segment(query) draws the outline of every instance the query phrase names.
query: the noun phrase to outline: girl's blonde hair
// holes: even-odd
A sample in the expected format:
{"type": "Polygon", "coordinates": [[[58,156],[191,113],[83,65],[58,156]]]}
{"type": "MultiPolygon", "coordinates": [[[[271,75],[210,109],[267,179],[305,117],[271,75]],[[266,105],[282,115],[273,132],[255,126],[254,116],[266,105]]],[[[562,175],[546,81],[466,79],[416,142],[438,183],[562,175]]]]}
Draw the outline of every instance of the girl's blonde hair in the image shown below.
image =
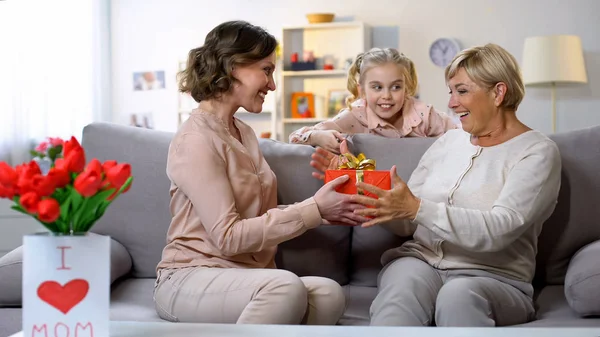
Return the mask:
{"type": "Polygon", "coordinates": [[[368,51],[358,55],[349,69],[347,84],[347,88],[351,95],[347,98],[346,103],[349,108],[352,103],[358,99],[360,95],[358,89],[359,85],[363,84],[364,79],[361,75],[366,73],[371,68],[388,63],[393,63],[399,66],[402,70],[404,77],[406,91],[406,95],[410,97],[415,96],[418,86],[418,79],[415,67],[413,61],[397,50],[393,48],[373,48],[368,51]]]}

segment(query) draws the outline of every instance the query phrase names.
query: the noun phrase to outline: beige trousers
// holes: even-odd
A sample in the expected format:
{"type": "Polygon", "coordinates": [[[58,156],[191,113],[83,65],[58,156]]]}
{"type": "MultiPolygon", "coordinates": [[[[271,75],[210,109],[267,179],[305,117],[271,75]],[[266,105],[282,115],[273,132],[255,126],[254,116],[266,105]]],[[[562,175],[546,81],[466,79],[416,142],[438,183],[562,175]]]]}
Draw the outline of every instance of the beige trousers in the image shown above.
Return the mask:
{"type": "Polygon", "coordinates": [[[196,267],[161,271],[158,276],[154,293],[155,308],[160,317],[166,320],[176,322],[221,323],[262,324],[290,324],[335,325],[345,309],[345,297],[339,284],[331,279],[320,277],[299,277],[289,271],[277,269],[233,269],[196,267]]]}

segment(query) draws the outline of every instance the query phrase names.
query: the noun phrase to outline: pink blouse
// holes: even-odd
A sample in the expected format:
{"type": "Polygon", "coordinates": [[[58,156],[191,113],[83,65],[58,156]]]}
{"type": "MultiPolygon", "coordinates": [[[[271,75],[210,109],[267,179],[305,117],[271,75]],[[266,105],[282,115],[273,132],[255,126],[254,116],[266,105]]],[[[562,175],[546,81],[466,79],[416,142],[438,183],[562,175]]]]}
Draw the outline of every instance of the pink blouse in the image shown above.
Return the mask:
{"type": "Polygon", "coordinates": [[[333,118],[310,127],[304,127],[293,132],[289,137],[289,142],[292,143],[304,144],[308,142],[311,132],[315,130],[335,130],[344,134],[353,134],[366,133],[391,138],[414,137],[437,137],[443,135],[447,130],[459,128],[446,113],[436,110],[432,106],[414,98],[410,98],[405,103],[402,110],[402,116],[392,125],[379,117],[370,109],[366,109],[364,100],[358,100],[352,104],[351,109],[345,109],[333,118]]]}
{"type": "Polygon", "coordinates": [[[170,144],[167,162],[167,174],[171,182],[170,194],[171,198],[170,207],[172,218],[167,234],[166,246],[157,269],[199,266],[229,268],[275,268],[274,258],[278,244],[300,235],[310,229],[319,226],[322,220],[317,205],[312,197],[283,209],[277,208],[277,184],[276,177],[261,153],[257,139],[251,127],[236,118],[234,122],[240,133],[242,142],[233,137],[225,123],[215,115],[195,109],[177,132],[170,144]]]}

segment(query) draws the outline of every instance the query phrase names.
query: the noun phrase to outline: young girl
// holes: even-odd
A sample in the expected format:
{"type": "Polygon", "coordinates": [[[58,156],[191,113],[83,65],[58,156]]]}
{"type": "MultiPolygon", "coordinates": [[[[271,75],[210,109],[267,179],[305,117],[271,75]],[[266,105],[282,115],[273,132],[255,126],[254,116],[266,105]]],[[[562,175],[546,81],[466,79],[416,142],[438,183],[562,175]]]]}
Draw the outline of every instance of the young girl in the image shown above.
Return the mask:
{"type": "Polygon", "coordinates": [[[332,119],[320,123],[311,127],[304,127],[292,133],[289,138],[290,143],[306,144],[322,147],[339,155],[339,145],[344,138],[344,134],[368,133],[392,138],[409,137],[438,137],[448,130],[458,128],[445,113],[437,111],[429,104],[425,104],[414,97],[418,86],[417,75],[413,62],[394,48],[374,48],[357,56],[349,71],[347,88],[352,95],[347,101],[349,108],[341,110],[339,114],[332,119]]]}

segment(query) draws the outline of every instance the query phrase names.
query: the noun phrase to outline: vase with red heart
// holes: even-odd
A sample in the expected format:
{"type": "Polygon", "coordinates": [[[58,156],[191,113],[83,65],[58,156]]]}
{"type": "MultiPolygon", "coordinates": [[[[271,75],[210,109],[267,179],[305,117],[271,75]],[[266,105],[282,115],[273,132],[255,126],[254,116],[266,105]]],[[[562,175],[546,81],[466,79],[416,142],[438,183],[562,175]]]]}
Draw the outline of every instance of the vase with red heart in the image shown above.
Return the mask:
{"type": "Polygon", "coordinates": [[[23,336],[55,336],[108,337],[110,286],[110,237],[89,233],[75,233],[67,235],[51,233],[42,233],[24,236],[23,255],[23,336]]]}
{"type": "Polygon", "coordinates": [[[113,160],[100,161],[95,157],[87,163],[84,149],[75,137],[65,141],[59,138],[52,138],[36,147],[31,153],[35,159],[13,167],[5,162],[0,162],[0,198],[7,198],[14,202],[12,209],[31,216],[47,229],[46,233],[25,236],[23,244],[23,336],[108,337],[110,270],[110,237],[93,234],[89,231],[116,198],[130,189],[133,180],[130,164],[113,160]],[[42,169],[39,164],[43,158],[48,165],[42,169]]]}
{"type": "Polygon", "coordinates": [[[110,237],[89,233],[90,230],[116,198],[130,189],[133,179],[130,164],[113,160],[101,161],[94,157],[87,163],[84,149],[75,137],[65,141],[60,138],[50,138],[31,151],[32,161],[13,167],[6,162],[0,162],[0,198],[9,199],[15,203],[11,208],[32,217],[49,231],[45,233],[25,236],[23,242],[23,336],[108,337],[110,270],[110,237]],[[42,159],[47,165],[39,167],[42,159]]]}

